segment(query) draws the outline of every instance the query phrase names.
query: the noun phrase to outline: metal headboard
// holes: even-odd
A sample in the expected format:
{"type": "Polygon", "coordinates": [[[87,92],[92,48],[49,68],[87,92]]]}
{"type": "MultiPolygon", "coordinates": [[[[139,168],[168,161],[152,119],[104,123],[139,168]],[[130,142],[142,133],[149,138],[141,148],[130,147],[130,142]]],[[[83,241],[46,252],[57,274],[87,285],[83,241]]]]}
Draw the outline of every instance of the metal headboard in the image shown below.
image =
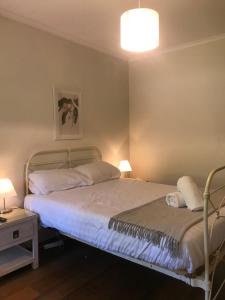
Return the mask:
{"type": "Polygon", "coordinates": [[[100,151],[97,147],[93,146],[84,147],[65,149],[41,151],[33,154],[28,160],[25,167],[25,194],[27,195],[29,192],[29,182],[28,178],[30,172],[37,170],[46,170],[58,168],[68,168],[92,162],[97,161],[102,159],[102,155],[100,151]]]}

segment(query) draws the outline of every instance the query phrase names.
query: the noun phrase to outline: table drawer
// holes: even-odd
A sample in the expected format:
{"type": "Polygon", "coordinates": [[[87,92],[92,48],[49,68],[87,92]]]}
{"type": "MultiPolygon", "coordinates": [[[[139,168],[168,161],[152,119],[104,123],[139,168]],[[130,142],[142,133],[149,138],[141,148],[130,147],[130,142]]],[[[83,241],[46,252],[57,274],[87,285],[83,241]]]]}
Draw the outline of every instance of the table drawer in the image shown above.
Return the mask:
{"type": "Polygon", "coordinates": [[[0,232],[0,247],[4,247],[8,245],[13,244],[14,242],[18,244],[25,239],[33,236],[33,222],[31,221],[27,221],[17,225],[11,226],[7,228],[2,229],[0,232]]]}

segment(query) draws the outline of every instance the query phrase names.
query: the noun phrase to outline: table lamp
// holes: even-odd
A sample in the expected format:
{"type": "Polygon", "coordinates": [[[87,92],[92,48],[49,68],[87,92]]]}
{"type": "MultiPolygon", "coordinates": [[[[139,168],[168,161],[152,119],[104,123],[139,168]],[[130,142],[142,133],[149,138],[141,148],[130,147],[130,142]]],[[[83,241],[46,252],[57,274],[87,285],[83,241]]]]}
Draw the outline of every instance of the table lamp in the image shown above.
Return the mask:
{"type": "Polygon", "coordinates": [[[121,177],[129,177],[129,172],[133,171],[132,170],[132,169],[128,160],[121,160],[119,164],[119,169],[121,172],[123,176],[121,177]]]}
{"type": "Polygon", "coordinates": [[[0,181],[0,196],[3,197],[3,209],[0,209],[0,214],[8,213],[12,211],[12,209],[7,209],[5,205],[5,198],[8,197],[12,197],[17,195],[13,185],[10,179],[6,178],[1,178],[0,181]]]}

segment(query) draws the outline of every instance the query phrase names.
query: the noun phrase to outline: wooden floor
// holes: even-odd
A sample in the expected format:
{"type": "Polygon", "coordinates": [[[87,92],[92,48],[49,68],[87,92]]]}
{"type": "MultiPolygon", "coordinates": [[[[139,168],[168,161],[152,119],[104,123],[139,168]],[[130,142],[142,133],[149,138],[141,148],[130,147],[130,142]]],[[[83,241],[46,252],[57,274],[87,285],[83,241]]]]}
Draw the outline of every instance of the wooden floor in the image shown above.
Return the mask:
{"type": "MultiPolygon", "coordinates": [[[[44,250],[40,250],[40,268],[34,271],[29,266],[6,276],[0,279],[0,300],[31,300],[35,299],[44,300],[111,300],[117,300],[121,299],[126,300],[165,300],[181,300],[203,300],[204,296],[203,291],[197,288],[192,288],[181,282],[145,268],[112,256],[101,251],[72,241],[67,241],[64,248],[44,250]]],[[[225,288],[218,299],[225,300],[225,288]]],[[[221,273],[225,274],[225,270],[220,270],[221,273]]]]}

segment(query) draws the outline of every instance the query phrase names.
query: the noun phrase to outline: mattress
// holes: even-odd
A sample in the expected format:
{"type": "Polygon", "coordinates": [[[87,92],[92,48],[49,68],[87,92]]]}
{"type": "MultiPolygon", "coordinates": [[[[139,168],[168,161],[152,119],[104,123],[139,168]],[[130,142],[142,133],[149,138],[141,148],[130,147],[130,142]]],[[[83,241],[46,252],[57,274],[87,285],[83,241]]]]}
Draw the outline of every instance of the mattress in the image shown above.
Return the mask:
{"type": "MultiPolygon", "coordinates": [[[[41,196],[37,195],[26,195],[24,204],[25,208],[38,214],[42,225],[46,227],[52,227],[68,235],[88,243],[103,250],[118,253],[150,263],[156,264],[174,271],[183,270],[189,273],[193,273],[197,268],[204,264],[203,227],[203,222],[198,223],[186,231],[181,243],[181,254],[177,257],[172,257],[167,249],[163,250],[150,242],[122,234],[108,229],[108,222],[111,217],[121,212],[144,204],[154,200],[176,190],[175,186],[147,182],[129,179],[117,179],[96,184],[92,186],[76,188],[63,191],[53,192],[48,195],[41,196]]],[[[219,245],[224,235],[225,229],[225,222],[224,218],[220,218],[215,224],[212,242],[211,252],[215,250],[219,245]]],[[[209,216],[209,223],[212,224],[215,219],[215,215],[209,216]]],[[[225,216],[225,207],[221,211],[225,216]]]]}

